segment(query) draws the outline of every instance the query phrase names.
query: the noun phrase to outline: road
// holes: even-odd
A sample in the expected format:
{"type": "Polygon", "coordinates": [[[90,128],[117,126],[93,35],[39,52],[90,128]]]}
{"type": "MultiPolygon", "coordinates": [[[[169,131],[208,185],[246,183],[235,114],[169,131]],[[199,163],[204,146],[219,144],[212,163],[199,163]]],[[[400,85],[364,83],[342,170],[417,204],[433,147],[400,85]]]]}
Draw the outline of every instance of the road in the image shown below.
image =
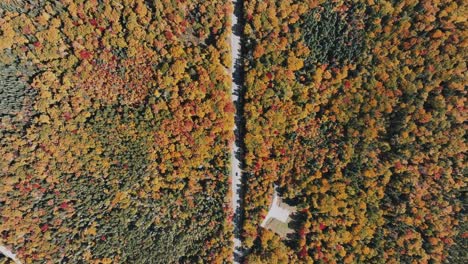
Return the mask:
{"type": "Polygon", "coordinates": [[[230,71],[232,76],[231,98],[236,106],[235,120],[234,125],[234,131],[236,138],[231,147],[231,177],[232,199],[232,209],[234,214],[233,218],[234,230],[233,240],[234,263],[238,263],[242,255],[241,248],[240,232],[241,228],[241,206],[242,180],[241,182],[242,171],[241,167],[242,163],[239,159],[240,149],[238,137],[242,133],[239,133],[239,124],[238,120],[242,120],[241,112],[239,110],[240,105],[239,96],[241,94],[241,74],[242,70],[241,55],[241,30],[242,28],[239,22],[241,14],[242,4],[241,0],[233,1],[232,2],[234,8],[230,18],[231,18],[232,29],[230,37],[231,54],[232,62],[230,71]]]}
{"type": "Polygon", "coordinates": [[[17,264],[21,264],[21,261],[17,258],[15,254],[13,254],[10,250],[5,247],[1,245],[0,246],[0,254],[1,252],[4,256],[9,258],[17,264]]]}

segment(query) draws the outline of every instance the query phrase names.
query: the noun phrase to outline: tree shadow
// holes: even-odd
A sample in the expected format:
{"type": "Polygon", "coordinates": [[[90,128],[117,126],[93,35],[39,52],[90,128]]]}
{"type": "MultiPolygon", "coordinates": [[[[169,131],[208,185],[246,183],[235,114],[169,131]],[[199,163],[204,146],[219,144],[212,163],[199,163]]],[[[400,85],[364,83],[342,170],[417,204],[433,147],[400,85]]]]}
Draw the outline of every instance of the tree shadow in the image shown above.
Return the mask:
{"type": "Polygon", "coordinates": [[[285,244],[291,248],[297,250],[299,249],[300,231],[303,226],[303,225],[307,218],[305,214],[301,212],[296,212],[290,215],[291,220],[288,224],[288,227],[295,231],[294,232],[287,235],[287,239],[285,239],[285,244]]]}
{"type": "MultiPolygon", "coordinates": [[[[237,86],[237,90],[232,92],[237,96],[237,100],[234,102],[236,111],[235,120],[236,127],[235,134],[235,142],[237,149],[235,156],[240,163],[241,174],[240,185],[237,192],[239,199],[239,205],[235,210],[233,219],[234,225],[234,237],[242,241],[243,221],[244,213],[242,208],[244,208],[244,200],[245,194],[244,187],[246,183],[245,162],[245,144],[244,139],[246,132],[246,121],[244,115],[244,109],[246,88],[244,82],[245,76],[244,64],[246,51],[245,46],[245,38],[243,32],[245,24],[242,0],[237,0],[233,2],[234,6],[234,14],[237,18],[237,23],[232,25],[232,33],[240,38],[240,46],[239,57],[234,62],[232,75],[233,81],[237,86]]],[[[245,249],[241,247],[234,250],[234,258],[235,262],[242,263],[245,249]]]]}

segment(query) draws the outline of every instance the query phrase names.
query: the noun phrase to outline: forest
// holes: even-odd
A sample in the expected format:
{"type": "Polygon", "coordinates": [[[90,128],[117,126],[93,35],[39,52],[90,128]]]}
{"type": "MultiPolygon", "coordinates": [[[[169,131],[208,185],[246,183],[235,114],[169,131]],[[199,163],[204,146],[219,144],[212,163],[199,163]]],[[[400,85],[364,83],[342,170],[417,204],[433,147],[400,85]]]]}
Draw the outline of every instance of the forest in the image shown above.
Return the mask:
{"type": "Polygon", "coordinates": [[[466,178],[466,128],[467,40],[466,1],[422,0],[321,1],[315,0],[253,0],[244,2],[246,56],[245,61],[246,176],[243,236],[247,263],[467,263],[465,202],[466,178]],[[278,185],[282,197],[299,210],[290,224],[297,231],[287,240],[281,240],[277,235],[259,226],[270,205],[274,185],[278,185]]]}
{"type": "MultiPolygon", "coordinates": [[[[0,0],[0,249],[7,249],[24,263],[233,263],[390,263],[468,263],[466,201],[467,180],[466,99],[468,48],[467,0],[249,0],[243,1],[201,0],[0,0]],[[283,202],[296,209],[286,229],[294,230],[284,238],[260,225],[267,215],[276,189],[283,202]],[[239,209],[233,211],[232,157],[233,145],[239,148],[239,163],[242,168],[239,209]],[[233,31],[241,32],[241,60],[231,59],[233,31]],[[237,77],[240,89],[237,101],[233,102],[233,81],[237,77]],[[232,242],[240,235],[241,249],[232,242]],[[233,30],[233,15],[240,21],[233,30]],[[242,70],[235,73],[233,63],[242,70]]],[[[0,252],[0,262],[9,262],[0,252]]]]}
{"type": "Polygon", "coordinates": [[[24,263],[220,263],[231,256],[231,233],[229,205],[229,145],[233,138],[232,128],[233,112],[230,98],[229,47],[227,42],[229,2],[217,0],[211,1],[77,0],[41,1],[3,1],[0,5],[0,120],[0,243],[9,246],[24,263]]]}

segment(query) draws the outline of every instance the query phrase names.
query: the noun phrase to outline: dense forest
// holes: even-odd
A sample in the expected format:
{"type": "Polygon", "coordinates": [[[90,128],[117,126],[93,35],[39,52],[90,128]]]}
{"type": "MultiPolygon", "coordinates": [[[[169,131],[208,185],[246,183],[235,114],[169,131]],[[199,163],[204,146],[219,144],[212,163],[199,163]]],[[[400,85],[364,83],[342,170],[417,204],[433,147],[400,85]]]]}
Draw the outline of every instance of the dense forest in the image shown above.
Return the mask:
{"type": "MultiPolygon", "coordinates": [[[[241,227],[243,263],[468,263],[466,211],[466,99],[468,48],[467,0],[238,0],[241,37],[242,72],[237,72],[240,90],[237,105],[232,102],[231,14],[235,11],[232,1],[206,0],[0,0],[0,244],[26,263],[229,263],[233,261],[233,230],[241,227]],[[260,226],[268,211],[275,188],[283,201],[295,209],[286,239],[260,226]],[[242,166],[241,207],[235,215],[231,207],[231,148],[234,141],[240,142],[239,158],[242,166]],[[234,120],[240,126],[235,139],[234,120]]],[[[7,261],[0,253],[0,262],[7,261]]]]}
{"type": "Polygon", "coordinates": [[[463,206],[466,183],[466,126],[467,40],[466,1],[422,0],[387,1],[383,0],[360,1],[276,0],[251,0],[244,3],[246,56],[245,71],[246,166],[244,243],[247,263],[467,263],[466,218],[463,206]],[[284,199],[299,208],[290,225],[297,231],[286,241],[281,241],[277,235],[259,226],[270,204],[275,183],[284,199]]]}
{"type": "Polygon", "coordinates": [[[219,263],[231,257],[231,230],[229,206],[229,145],[232,141],[233,107],[230,97],[229,50],[228,44],[230,3],[221,0],[205,1],[84,0],[38,1],[1,1],[0,8],[0,119],[0,242],[10,247],[24,263],[219,263]]]}

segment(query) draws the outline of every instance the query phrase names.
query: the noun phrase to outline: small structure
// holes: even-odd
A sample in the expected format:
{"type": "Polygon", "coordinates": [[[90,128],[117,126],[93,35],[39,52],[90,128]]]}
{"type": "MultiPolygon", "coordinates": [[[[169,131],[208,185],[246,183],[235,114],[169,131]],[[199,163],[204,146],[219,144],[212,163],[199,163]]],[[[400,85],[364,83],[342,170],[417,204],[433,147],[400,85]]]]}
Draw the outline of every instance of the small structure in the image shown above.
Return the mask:
{"type": "Polygon", "coordinates": [[[288,234],[295,232],[289,228],[288,224],[290,221],[290,215],[296,211],[296,208],[285,203],[282,200],[279,196],[276,190],[276,185],[275,190],[273,196],[273,200],[267,215],[264,219],[261,224],[262,227],[270,230],[281,236],[282,238],[286,238],[288,234]]]}

